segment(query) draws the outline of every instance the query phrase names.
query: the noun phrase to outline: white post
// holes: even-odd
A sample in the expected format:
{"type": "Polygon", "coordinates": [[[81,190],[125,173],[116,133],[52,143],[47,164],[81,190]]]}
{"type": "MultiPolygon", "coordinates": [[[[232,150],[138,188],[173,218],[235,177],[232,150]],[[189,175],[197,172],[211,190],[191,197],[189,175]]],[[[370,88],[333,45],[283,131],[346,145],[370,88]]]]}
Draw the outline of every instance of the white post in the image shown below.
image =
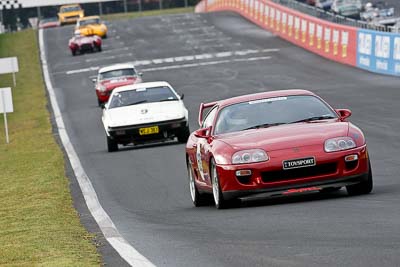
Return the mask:
{"type": "Polygon", "coordinates": [[[4,93],[4,90],[2,90],[2,101],[3,105],[4,119],[5,129],[6,137],[6,141],[7,145],[9,143],[8,126],[6,112],[6,108],[5,104],[6,105],[4,93]]]}

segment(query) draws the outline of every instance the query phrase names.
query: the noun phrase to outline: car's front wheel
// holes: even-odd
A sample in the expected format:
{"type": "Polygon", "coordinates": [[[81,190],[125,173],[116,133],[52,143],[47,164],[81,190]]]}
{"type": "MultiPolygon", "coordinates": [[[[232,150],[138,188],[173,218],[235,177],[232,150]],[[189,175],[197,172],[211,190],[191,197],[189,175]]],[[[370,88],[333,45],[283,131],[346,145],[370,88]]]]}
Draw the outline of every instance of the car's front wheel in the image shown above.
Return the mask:
{"type": "Polygon", "coordinates": [[[232,207],[240,204],[240,200],[238,199],[234,199],[228,200],[224,198],[221,188],[216,164],[214,159],[211,159],[210,171],[211,175],[212,183],[212,190],[216,209],[224,209],[232,207]]]}
{"type": "Polygon", "coordinates": [[[118,143],[116,142],[108,136],[106,138],[107,140],[107,144],[108,152],[113,152],[118,151],[118,143]]]}
{"type": "Polygon", "coordinates": [[[200,194],[197,188],[194,178],[193,170],[189,161],[187,163],[188,178],[189,180],[189,185],[190,195],[193,203],[195,207],[198,207],[206,205],[208,199],[206,195],[202,194],[200,194]]]}
{"type": "Polygon", "coordinates": [[[185,128],[184,126],[178,134],[177,133],[178,142],[182,143],[186,143],[190,135],[190,132],[189,127],[185,126],[185,128]]]}
{"type": "Polygon", "coordinates": [[[368,194],[372,191],[373,187],[373,182],[371,166],[369,159],[368,162],[369,169],[368,173],[367,178],[366,180],[354,185],[346,186],[346,189],[348,193],[350,196],[357,195],[368,194]]]}

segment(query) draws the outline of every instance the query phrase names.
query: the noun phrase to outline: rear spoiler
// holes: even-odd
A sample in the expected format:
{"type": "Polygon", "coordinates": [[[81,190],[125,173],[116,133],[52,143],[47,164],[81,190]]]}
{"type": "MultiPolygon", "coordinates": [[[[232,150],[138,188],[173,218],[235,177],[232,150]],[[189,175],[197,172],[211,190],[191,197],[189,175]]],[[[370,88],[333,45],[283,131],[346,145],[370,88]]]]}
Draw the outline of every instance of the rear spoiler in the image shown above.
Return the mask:
{"type": "Polygon", "coordinates": [[[204,109],[212,107],[216,105],[218,103],[216,102],[212,102],[208,103],[201,103],[199,108],[199,112],[198,119],[199,126],[201,126],[203,121],[203,113],[204,109]]]}

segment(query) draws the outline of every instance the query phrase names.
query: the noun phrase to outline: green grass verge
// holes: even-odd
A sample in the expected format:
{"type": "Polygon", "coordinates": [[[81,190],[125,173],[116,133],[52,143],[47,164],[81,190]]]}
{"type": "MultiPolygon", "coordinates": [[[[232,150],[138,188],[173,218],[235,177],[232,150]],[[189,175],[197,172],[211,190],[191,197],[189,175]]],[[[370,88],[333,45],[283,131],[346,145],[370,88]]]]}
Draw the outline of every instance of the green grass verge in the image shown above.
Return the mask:
{"type": "MultiPolygon", "coordinates": [[[[5,266],[99,266],[101,262],[93,241],[93,236],[88,233],[80,223],[79,217],[73,206],[69,188],[69,182],[65,174],[63,155],[53,136],[49,113],[46,108],[47,102],[39,60],[36,32],[30,30],[17,33],[0,35],[0,57],[18,56],[20,71],[17,75],[17,86],[12,88],[14,108],[14,113],[8,114],[8,120],[10,139],[10,144],[6,145],[5,140],[3,114],[0,115],[0,265],[5,266]]],[[[12,75],[0,75],[0,87],[12,87],[12,75]]]]}
{"type": "Polygon", "coordinates": [[[150,16],[165,15],[172,14],[189,13],[193,13],[194,11],[194,7],[189,7],[185,8],[176,8],[157,10],[152,10],[140,12],[136,12],[122,13],[114,14],[102,15],[102,19],[109,21],[114,20],[127,19],[131,19],[146,16],[150,16]]]}

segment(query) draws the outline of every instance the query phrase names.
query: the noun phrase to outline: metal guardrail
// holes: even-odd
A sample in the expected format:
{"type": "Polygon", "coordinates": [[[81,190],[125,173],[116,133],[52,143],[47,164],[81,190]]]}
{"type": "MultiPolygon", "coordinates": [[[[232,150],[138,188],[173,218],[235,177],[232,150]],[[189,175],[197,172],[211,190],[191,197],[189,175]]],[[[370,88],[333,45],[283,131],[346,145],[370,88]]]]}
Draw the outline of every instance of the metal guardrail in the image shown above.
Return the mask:
{"type": "Polygon", "coordinates": [[[393,32],[400,33],[400,28],[398,27],[388,26],[375,24],[368,22],[360,20],[350,18],[335,14],[331,12],[318,8],[309,5],[305,3],[299,2],[295,0],[270,0],[281,5],[294,9],[311,16],[335,23],[351,26],[359,28],[368,29],[383,32],[393,32]]]}

